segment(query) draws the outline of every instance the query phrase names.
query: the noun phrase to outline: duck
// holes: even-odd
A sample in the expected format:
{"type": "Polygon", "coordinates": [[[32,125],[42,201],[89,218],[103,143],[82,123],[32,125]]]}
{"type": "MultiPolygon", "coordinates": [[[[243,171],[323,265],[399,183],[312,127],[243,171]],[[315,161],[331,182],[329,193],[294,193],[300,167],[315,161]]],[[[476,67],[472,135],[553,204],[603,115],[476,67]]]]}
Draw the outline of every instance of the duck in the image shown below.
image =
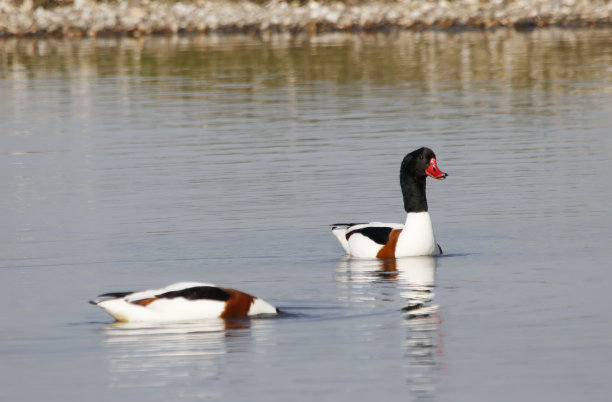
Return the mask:
{"type": "Polygon", "coordinates": [[[429,214],[426,193],[426,178],[430,177],[439,180],[444,179],[449,175],[438,168],[436,154],[429,148],[422,147],[409,153],[403,158],[400,169],[400,185],[402,190],[404,206],[407,216],[404,224],[376,222],[364,223],[337,223],[332,225],[332,232],[336,237],[349,257],[366,259],[383,258],[392,258],[439,255],[443,253],[442,249],[435,239],[431,218],[429,214]]]}
{"type": "Polygon", "coordinates": [[[266,301],[246,293],[231,288],[219,287],[211,283],[199,282],[178,282],[162,288],[133,292],[114,292],[102,294],[95,300],[89,302],[103,309],[118,322],[124,323],[163,322],[175,322],[194,321],[212,318],[230,319],[264,315],[274,315],[279,314],[279,310],[266,301]]]}

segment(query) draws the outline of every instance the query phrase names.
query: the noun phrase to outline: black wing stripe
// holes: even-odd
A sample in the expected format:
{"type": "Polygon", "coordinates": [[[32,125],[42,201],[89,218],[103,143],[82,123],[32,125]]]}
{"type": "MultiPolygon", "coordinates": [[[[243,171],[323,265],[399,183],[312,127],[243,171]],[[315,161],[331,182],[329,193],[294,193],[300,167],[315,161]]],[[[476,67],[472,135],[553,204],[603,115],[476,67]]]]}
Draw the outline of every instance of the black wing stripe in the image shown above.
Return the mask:
{"type": "Polygon", "coordinates": [[[358,233],[363,235],[369,238],[373,241],[379,244],[384,245],[389,241],[389,237],[392,230],[392,227],[373,226],[375,227],[366,227],[350,231],[346,235],[347,240],[354,234],[358,233]]]}
{"type": "Polygon", "coordinates": [[[180,290],[167,292],[156,296],[158,298],[165,298],[172,299],[178,297],[182,297],[188,300],[196,300],[205,299],[212,300],[227,301],[231,296],[229,293],[217,287],[205,286],[199,286],[197,287],[193,287],[180,290]]]}

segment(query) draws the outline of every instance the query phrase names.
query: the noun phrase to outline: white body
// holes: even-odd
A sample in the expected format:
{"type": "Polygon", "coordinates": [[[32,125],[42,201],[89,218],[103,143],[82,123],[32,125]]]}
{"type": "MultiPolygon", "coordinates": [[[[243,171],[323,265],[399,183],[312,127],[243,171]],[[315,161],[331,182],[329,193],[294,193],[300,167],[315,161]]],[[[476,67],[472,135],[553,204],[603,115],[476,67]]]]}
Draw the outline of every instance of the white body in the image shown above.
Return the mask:
{"type": "Polygon", "coordinates": [[[355,258],[376,258],[378,253],[383,246],[375,242],[366,236],[359,233],[352,234],[348,240],[346,238],[346,232],[367,227],[388,227],[394,230],[398,229],[402,229],[395,250],[395,257],[406,257],[438,255],[442,252],[435,240],[431,219],[428,212],[414,212],[407,214],[406,221],[404,225],[396,223],[387,223],[375,222],[347,227],[342,227],[334,228],[333,232],[345,250],[347,254],[355,258]]]}
{"type": "MultiPolygon", "coordinates": [[[[123,322],[169,322],[192,321],[210,318],[219,318],[226,307],[226,301],[206,299],[189,300],[179,296],[171,299],[160,298],[146,305],[140,305],[132,302],[154,297],[170,291],[176,291],[193,287],[204,286],[217,287],[213,284],[197,282],[183,282],[170,285],[164,288],[147,290],[130,294],[124,297],[114,298],[107,300],[91,302],[103,309],[118,321],[123,322]]],[[[273,306],[261,299],[254,297],[248,312],[249,316],[265,314],[277,314],[277,309],[273,306]]]]}
{"type": "Polygon", "coordinates": [[[404,227],[399,237],[395,253],[395,257],[428,256],[440,254],[440,249],[435,240],[431,219],[428,212],[417,212],[415,213],[408,213],[404,227]]]}

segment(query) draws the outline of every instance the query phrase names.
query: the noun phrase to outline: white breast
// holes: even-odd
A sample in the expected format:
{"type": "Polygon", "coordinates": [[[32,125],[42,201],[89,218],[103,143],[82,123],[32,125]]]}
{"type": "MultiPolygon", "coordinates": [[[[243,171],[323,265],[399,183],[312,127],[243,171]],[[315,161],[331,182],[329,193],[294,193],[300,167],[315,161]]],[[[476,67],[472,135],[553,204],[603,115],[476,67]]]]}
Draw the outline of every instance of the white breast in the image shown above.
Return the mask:
{"type": "Polygon", "coordinates": [[[407,214],[406,222],[402,231],[399,237],[395,252],[396,257],[435,255],[439,254],[439,249],[435,240],[431,219],[428,212],[415,212],[407,214]]]}

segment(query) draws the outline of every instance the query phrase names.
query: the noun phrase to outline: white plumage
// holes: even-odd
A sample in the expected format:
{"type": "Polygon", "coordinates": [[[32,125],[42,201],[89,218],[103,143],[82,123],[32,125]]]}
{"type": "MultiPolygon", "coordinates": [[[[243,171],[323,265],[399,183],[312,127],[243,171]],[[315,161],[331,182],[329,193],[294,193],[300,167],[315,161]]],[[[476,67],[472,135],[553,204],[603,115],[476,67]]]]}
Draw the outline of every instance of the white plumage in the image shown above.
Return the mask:
{"type": "Polygon", "coordinates": [[[352,225],[334,225],[332,231],[348,255],[355,258],[370,259],[380,257],[379,253],[385,244],[378,243],[370,237],[359,231],[371,229],[386,229],[390,232],[396,230],[401,230],[396,243],[393,254],[394,258],[438,255],[442,253],[441,247],[436,243],[430,216],[428,212],[407,213],[406,224],[375,222],[352,225]]]}
{"type": "Polygon", "coordinates": [[[230,318],[269,314],[278,314],[278,309],[261,299],[234,289],[222,288],[210,283],[198,282],[181,282],[157,289],[153,289],[136,292],[121,292],[104,294],[98,297],[102,299],[89,302],[104,310],[119,322],[168,322],[193,321],[210,318],[230,318]]]}

